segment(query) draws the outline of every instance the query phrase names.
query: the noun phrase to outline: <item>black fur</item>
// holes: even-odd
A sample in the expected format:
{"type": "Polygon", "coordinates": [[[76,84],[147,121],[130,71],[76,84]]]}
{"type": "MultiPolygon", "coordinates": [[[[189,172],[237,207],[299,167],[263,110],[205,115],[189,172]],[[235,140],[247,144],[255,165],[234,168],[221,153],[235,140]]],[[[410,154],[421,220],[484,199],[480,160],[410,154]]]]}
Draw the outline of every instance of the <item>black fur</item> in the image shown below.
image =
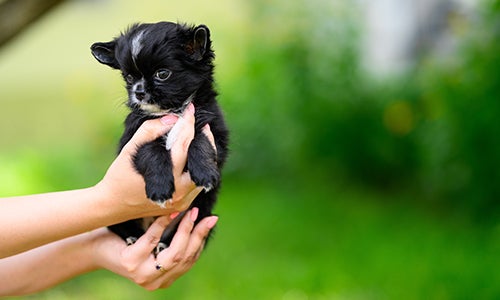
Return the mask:
{"type": "MultiPolygon", "coordinates": [[[[131,110],[125,121],[125,129],[120,141],[119,150],[128,142],[139,127],[146,120],[156,118],[169,112],[181,114],[189,98],[195,107],[195,136],[188,150],[187,169],[196,185],[206,187],[193,202],[191,206],[200,208],[197,222],[203,218],[212,214],[212,209],[215,203],[220,184],[220,171],[227,157],[228,131],[221,111],[216,101],[217,94],[213,87],[213,65],[214,53],[211,47],[210,33],[208,27],[201,25],[196,27],[168,22],[161,22],[153,24],[135,24],[111,42],[103,43],[96,43],[91,46],[92,53],[99,62],[120,70],[125,80],[128,93],[128,105],[131,110]],[[215,139],[216,151],[201,130],[208,123],[215,139]]],[[[135,169],[145,178],[147,197],[160,204],[171,198],[175,188],[174,183],[170,151],[165,148],[166,136],[140,147],[134,158],[135,169]]],[[[141,220],[132,220],[127,222],[111,226],[110,229],[124,239],[137,238],[145,232],[141,220]]],[[[170,243],[178,222],[173,222],[165,232],[161,240],[167,247],[170,243]]]]}

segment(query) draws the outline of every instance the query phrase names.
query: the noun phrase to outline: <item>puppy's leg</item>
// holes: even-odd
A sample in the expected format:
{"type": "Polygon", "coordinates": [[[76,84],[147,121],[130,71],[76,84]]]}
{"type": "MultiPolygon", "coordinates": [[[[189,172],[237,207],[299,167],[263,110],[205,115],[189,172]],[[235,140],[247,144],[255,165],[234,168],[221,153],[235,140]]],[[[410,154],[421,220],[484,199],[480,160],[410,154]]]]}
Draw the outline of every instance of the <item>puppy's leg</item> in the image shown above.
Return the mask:
{"type": "Polygon", "coordinates": [[[215,150],[208,139],[203,133],[197,133],[190,145],[188,152],[187,168],[194,183],[198,186],[204,187],[206,191],[208,191],[219,185],[220,173],[217,163],[215,150]]]}
{"type": "Polygon", "coordinates": [[[172,164],[170,152],[165,149],[163,138],[160,138],[155,141],[144,145],[139,148],[134,158],[135,167],[139,173],[143,175],[146,186],[146,193],[149,199],[153,200],[160,205],[164,204],[166,200],[171,199],[175,189],[174,184],[174,180],[172,172],[172,164]]]}

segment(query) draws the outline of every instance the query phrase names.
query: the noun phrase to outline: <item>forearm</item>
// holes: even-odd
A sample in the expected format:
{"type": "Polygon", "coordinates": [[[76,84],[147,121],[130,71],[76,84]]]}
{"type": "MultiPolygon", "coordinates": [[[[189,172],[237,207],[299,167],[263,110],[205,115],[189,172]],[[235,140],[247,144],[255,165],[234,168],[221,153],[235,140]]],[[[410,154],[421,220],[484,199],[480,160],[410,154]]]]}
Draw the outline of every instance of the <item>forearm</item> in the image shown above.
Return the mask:
{"type": "Polygon", "coordinates": [[[0,258],[12,255],[64,238],[104,226],[123,221],[131,217],[126,209],[120,209],[122,205],[95,187],[92,188],[36,195],[7,198],[0,199],[0,210],[2,214],[0,221],[0,246],[0,258]]]}
{"type": "Polygon", "coordinates": [[[8,258],[0,259],[0,296],[7,296],[28,294],[40,291],[79,275],[97,269],[91,249],[93,246],[92,240],[97,232],[89,232],[55,242],[8,258]]]}

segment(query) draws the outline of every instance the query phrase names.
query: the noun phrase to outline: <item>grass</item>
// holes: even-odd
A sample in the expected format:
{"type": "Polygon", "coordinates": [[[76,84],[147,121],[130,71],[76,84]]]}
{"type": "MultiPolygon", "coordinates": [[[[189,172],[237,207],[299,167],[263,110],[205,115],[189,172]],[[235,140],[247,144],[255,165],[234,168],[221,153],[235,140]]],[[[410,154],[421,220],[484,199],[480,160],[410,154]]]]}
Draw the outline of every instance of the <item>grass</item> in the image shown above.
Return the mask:
{"type": "Polygon", "coordinates": [[[35,299],[238,299],[492,299],[500,296],[500,279],[498,254],[500,249],[500,227],[480,227],[455,216],[434,213],[408,205],[409,195],[383,195],[352,186],[344,186],[316,178],[284,184],[277,181],[240,180],[227,178],[216,211],[221,217],[215,237],[196,266],[168,290],[149,292],[107,271],[100,271],[82,276],[51,290],[29,297],[35,299]]]}

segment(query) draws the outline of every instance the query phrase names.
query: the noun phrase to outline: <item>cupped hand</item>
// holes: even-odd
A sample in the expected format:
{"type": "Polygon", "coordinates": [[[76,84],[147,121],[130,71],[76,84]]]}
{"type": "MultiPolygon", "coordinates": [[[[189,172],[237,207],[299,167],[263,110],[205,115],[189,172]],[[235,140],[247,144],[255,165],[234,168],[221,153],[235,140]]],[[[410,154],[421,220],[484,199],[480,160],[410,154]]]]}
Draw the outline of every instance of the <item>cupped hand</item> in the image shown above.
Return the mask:
{"type": "Polygon", "coordinates": [[[185,214],[169,247],[160,252],[156,258],[152,253],[160,239],[163,232],[172,219],[166,216],[157,218],[144,235],[139,238],[135,244],[128,246],[117,236],[105,229],[100,229],[93,241],[95,260],[97,265],[129,279],[139,285],[149,290],[169,287],[175,280],[190,270],[199,257],[203,249],[207,236],[218,220],[217,216],[206,217],[194,227],[194,221],[198,214],[198,208],[193,208],[185,214]]]}

